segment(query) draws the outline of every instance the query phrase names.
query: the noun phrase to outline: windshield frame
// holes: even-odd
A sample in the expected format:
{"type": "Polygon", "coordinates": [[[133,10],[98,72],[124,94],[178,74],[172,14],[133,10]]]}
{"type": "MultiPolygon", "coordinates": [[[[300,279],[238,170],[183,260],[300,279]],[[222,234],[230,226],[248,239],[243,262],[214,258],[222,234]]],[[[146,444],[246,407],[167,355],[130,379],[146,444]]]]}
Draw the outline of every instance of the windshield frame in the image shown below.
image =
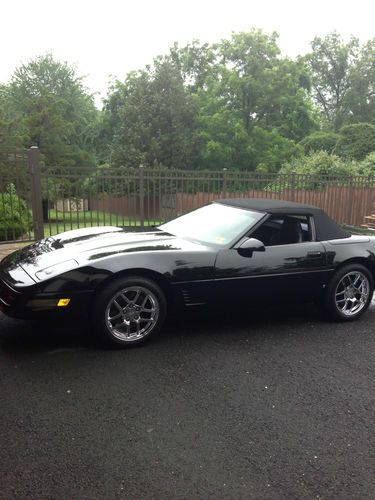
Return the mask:
{"type": "Polygon", "coordinates": [[[180,215],[186,215],[206,206],[216,204],[234,209],[239,211],[246,212],[254,212],[260,214],[260,219],[253,224],[246,227],[246,229],[237,235],[230,241],[223,245],[217,243],[211,242],[207,242],[189,236],[183,235],[174,234],[170,232],[162,227],[170,222],[175,221],[179,219],[179,217],[176,218],[157,226],[157,229],[165,232],[179,238],[195,243],[199,244],[203,246],[207,246],[212,247],[218,249],[228,249],[233,247],[240,241],[251,231],[261,224],[268,215],[266,212],[234,206],[227,203],[218,203],[213,201],[184,214],[180,215]]]}

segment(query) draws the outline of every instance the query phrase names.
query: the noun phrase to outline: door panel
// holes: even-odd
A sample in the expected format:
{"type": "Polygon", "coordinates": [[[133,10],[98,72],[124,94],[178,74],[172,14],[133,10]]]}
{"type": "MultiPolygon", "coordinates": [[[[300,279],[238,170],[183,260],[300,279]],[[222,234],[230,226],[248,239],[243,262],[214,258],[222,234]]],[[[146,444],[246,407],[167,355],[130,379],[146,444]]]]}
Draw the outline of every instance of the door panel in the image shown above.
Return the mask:
{"type": "Polygon", "coordinates": [[[227,302],[254,302],[291,300],[289,301],[312,299],[321,293],[328,270],[326,263],[326,255],[324,247],[320,242],[303,242],[292,244],[266,247],[264,252],[255,251],[251,257],[242,257],[236,249],[226,249],[219,252],[215,266],[215,293],[217,300],[227,302]]]}

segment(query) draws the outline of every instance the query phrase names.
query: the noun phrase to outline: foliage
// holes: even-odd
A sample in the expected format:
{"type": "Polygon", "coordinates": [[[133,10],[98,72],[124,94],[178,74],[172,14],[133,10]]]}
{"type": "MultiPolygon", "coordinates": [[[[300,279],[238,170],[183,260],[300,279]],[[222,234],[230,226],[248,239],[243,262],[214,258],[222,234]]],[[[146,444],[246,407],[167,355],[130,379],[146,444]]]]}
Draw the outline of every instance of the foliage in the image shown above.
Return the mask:
{"type": "Polygon", "coordinates": [[[47,54],[22,65],[16,69],[8,86],[4,87],[2,94],[12,115],[13,119],[17,121],[23,133],[23,146],[35,145],[40,147],[47,165],[62,165],[69,166],[94,164],[94,146],[96,131],[96,123],[98,112],[94,105],[93,99],[82,85],[82,79],[76,76],[75,70],[66,63],[62,63],[53,59],[52,55],[47,54]]]}
{"type": "Polygon", "coordinates": [[[0,87],[0,149],[39,145],[42,159],[47,166],[89,166],[108,164],[115,167],[161,166],[171,168],[216,170],[221,169],[276,172],[282,164],[315,151],[324,151],[348,158],[362,159],[373,150],[372,128],[375,124],[375,38],[361,45],[358,39],[353,37],[345,42],[336,32],[313,39],[310,54],[294,59],[283,56],[278,45],[278,35],[254,29],[247,32],[234,33],[228,38],[211,45],[194,40],[185,46],[173,45],[167,54],[157,57],[141,70],[130,72],[123,81],[114,81],[110,86],[103,110],[97,110],[93,100],[74,68],[48,54],[34,59],[16,69],[9,83],[0,87]]]}
{"type": "Polygon", "coordinates": [[[357,123],[359,124],[348,125],[340,129],[340,136],[336,148],[338,154],[342,156],[359,160],[364,159],[367,155],[375,150],[375,125],[364,123],[357,123]]]}
{"type": "Polygon", "coordinates": [[[20,123],[16,118],[9,104],[9,100],[7,97],[7,86],[0,86],[0,149],[3,151],[7,150],[10,151],[15,149],[22,148],[25,131],[20,127],[20,123]]]}
{"type": "Polygon", "coordinates": [[[311,53],[302,58],[306,63],[312,77],[313,96],[320,110],[325,126],[336,131],[346,124],[364,121],[373,121],[375,117],[375,94],[374,90],[375,74],[375,39],[369,41],[361,47],[358,38],[352,37],[345,43],[337,32],[333,32],[323,38],[318,36],[311,43],[312,49],[311,53]]]}
{"type": "Polygon", "coordinates": [[[294,143],[316,126],[308,97],[309,80],[305,70],[301,64],[280,57],[276,34],[268,36],[257,29],[247,33],[234,34],[231,39],[222,41],[216,48],[217,62],[206,79],[205,86],[197,91],[197,96],[199,112],[197,134],[199,152],[195,161],[196,165],[202,168],[231,168],[245,170],[254,170],[258,167],[273,172],[281,163],[295,154],[299,155],[300,149],[294,143]]]}
{"type": "Polygon", "coordinates": [[[300,158],[303,154],[303,148],[291,140],[284,137],[279,134],[274,130],[270,131],[265,130],[259,127],[255,127],[252,136],[252,140],[255,162],[257,166],[256,170],[262,172],[278,172],[282,164],[294,158],[295,159],[300,158]]]}
{"type": "Polygon", "coordinates": [[[275,180],[273,184],[266,189],[276,191],[284,189],[319,190],[324,189],[327,183],[337,182],[339,183],[346,182],[349,178],[360,174],[357,162],[345,160],[336,155],[320,150],[297,159],[293,159],[283,165],[279,172],[279,178],[275,180]]]}
{"type": "Polygon", "coordinates": [[[24,200],[17,194],[14,184],[9,184],[4,192],[0,193],[0,240],[15,239],[31,230],[32,224],[32,219],[26,204],[24,200]]]}
{"type": "Polygon", "coordinates": [[[340,138],[339,134],[332,132],[317,131],[305,137],[299,144],[304,148],[305,155],[316,151],[325,151],[329,153],[334,153],[338,139],[340,138]]]}
{"type": "Polygon", "coordinates": [[[116,166],[124,165],[128,167],[137,167],[141,164],[148,165],[156,165],[161,164],[168,167],[183,168],[191,167],[195,113],[194,104],[191,96],[184,86],[180,72],[169,58],[159,58],[154,61],[154,66],[145,70],[129,74],[124,83],[116,82],[113,87],[105,106],[107,121],[112,130],[111,163],[116,166]]]}
{"type": "Polygon", "coordinates": [[[360,175],[371,176],[375,176],[375,151],[374,151],[367,155],[365,159],[361,161],[358,165],[358,172],[360,175]]]}
{"type": "Polygon", "coordinates": [[[347,176],[356,175],[357,171],[357,166],[355,162],[347,161],[334,154],[330,154],[325,151],[317,151],[297,159],[293,159],[289,162],[285,163],[280,170],[280,174],[288,174],[292,173],[313,175],[320,176],[347,176]]]}

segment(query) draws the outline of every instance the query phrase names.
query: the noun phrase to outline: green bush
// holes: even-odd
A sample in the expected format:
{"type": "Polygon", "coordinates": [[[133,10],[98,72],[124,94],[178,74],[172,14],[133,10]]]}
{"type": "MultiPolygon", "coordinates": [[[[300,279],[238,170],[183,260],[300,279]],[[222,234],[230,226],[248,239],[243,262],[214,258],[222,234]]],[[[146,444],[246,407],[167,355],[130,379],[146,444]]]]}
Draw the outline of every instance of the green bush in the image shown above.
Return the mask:
{"type": "Polygon", "coordinates": [[[4,192],[0,193],[0,241],[15,239],[30,231],[32,226],[32,218],[25,201],[18,196],[14,184],[9,184],[4,192]]]}
{"type": "Polygon", "coordinates": [[[327,175],[332,176],[349,176],[358,175],[357,169],[358,169],[357,163],[352,161],[346,161],[338,156],[324,151],[318,151],[305,156],[301,158],[291,160],[290,162],[284,163],[279,173],[282,174],[294,173],[299,174],[306,174],[310,175],[323,176],[327,175]]]}
{"type": "Polygon", "coordinates": [[[363,160],[367,155],[375,150],[375,125],[367,123],[357,123],[359,124],[347,125],[340,129],[340,137],[337,143],[336,152],[338,155],[357,160],[363,160]]]}
{"type": "Polygon", "coordinates": [[[305,154],[307,154],[318,151],[325,151],[329,153],[334,153],[337,143],[340,137],[339,134],[332,132],[315,132],[305,137],[300,143],[300,144],[304,149],[305,154]]]}
{"type": "Polygon", "coordinates": [[[367,155],[365,159],[361,161],[358,165],[358,171],[360,175],[370,176],[374,177],[375,175],[375,151],[374,151],[367,155]]]}
{"type": "Polygon", "coordinates": [[[275,190],[289,189],[293,187],[297,189],[310,190],[324,189],[327,182],[332,182],[332,178],[337,178],[337,182],[342,183],[345,178],[359,175],[358,168],[358,163],[350,160],[346,161],[336,155],[330,154],[324,151],[318,151],[305,156],[301,158],[296,158],[284,164],[279,172],[279,178],[268,189],[275,190]],[[292,174],[297,174],[294,178],[292,174]]]}

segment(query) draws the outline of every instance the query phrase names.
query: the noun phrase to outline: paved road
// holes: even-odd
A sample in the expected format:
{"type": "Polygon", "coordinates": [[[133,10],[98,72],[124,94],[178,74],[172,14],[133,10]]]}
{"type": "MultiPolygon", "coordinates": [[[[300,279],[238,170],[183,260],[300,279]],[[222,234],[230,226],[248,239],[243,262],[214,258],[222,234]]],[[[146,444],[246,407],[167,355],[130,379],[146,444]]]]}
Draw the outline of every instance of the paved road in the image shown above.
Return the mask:
{"type": "Polygon", "coordinates": [[[217,317],[173,320],[155,341],[145,347],[122,351],[101,351],[91,342],[89,331],[64,325],[36,325],[0,317],[0,421],[1,427],[0,456],[0,498],[24,498],[51,499],[232,498],[279,499],[314,498],[365,499],[375,497],[375,330],[375,310],[373,306],[363,319],[353,324],[331,324],[322,320],[311,305],[293,308],[260,310],[249,319],[227,314],[217,317]]]}

